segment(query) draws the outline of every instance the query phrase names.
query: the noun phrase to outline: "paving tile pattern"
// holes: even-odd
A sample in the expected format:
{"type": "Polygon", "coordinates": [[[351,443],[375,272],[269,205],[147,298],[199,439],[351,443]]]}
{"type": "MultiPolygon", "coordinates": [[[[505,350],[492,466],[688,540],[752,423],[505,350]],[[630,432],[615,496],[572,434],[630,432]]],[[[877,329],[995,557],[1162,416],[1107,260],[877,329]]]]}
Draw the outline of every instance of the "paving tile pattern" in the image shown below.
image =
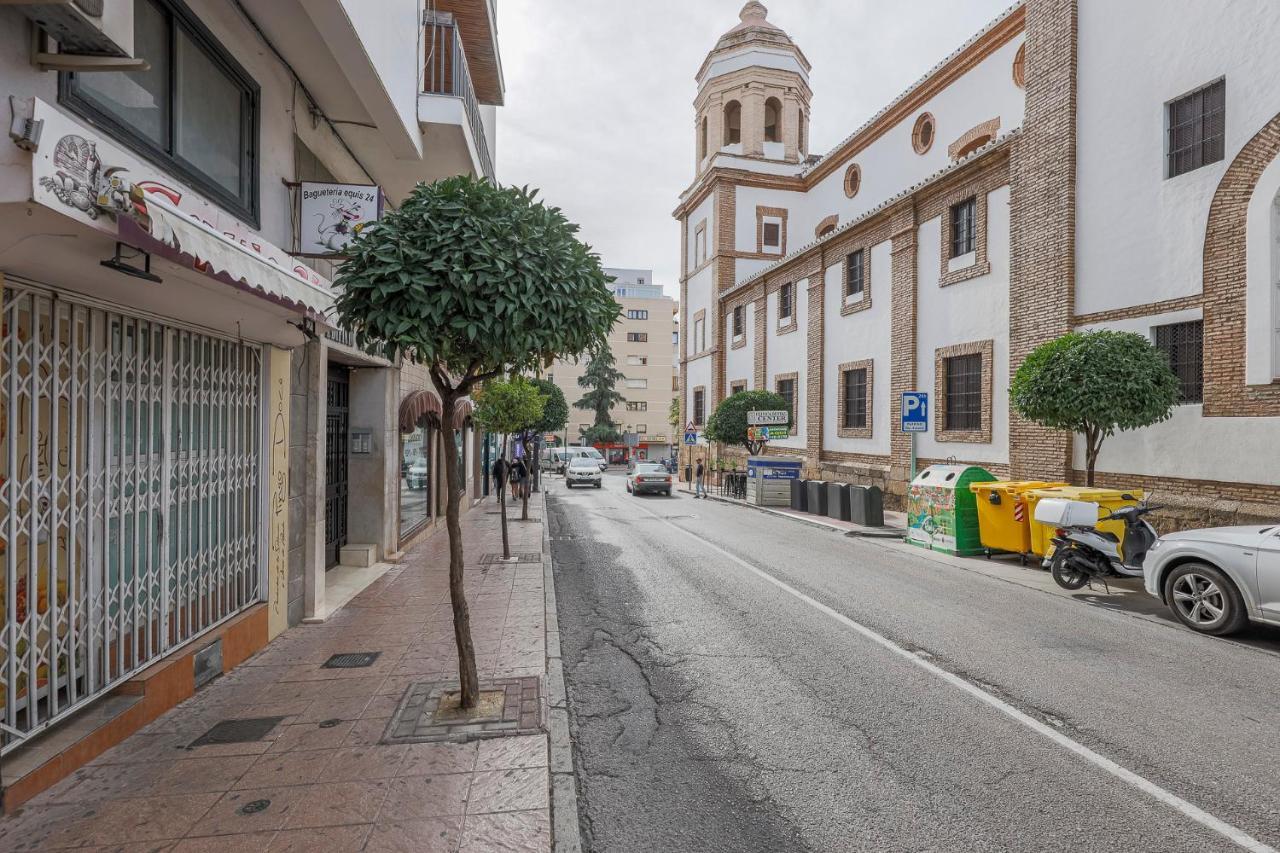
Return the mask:
{"type": "Polygon", "coordinates": [[[458,689],[457,681],[425,682],[410,685],[383,738],[384,743],[409,743],[453,740],[458,741],[520,735],[538,734],[544,730],[539,677],[527,677],[481,682],[480,692],[501,690],[504,695],[501,712],[492,716],[456,722],[437,720],[435,714],[441,697],[458,689]]]}
{"type": "MultiPolygon", "coordinates": [[[[547,736],[541,732],[541,682],[546,670],[543,570],[540,563],[479,565],[480,556],[500,549],[499,519],[478,508],[462,516],[467,563],[466,589],[481,680],[513,691],[504,705],[519,708],[516,736],[466,742],[381,743],[410,686],[456,681],[456,658],[447,583],[448,544],[444,532],[430,538],[323,624],[292,628],[247,662],[0,822],[0,851],[50,851],[74,848],[134,851],[309,851],[400,851],[460,853],[550,850],[547,736]],[[192,745],[219,721],[276,716],[281,720],[257,741],[192,745]],[[370,668],[322,669],[330,655],[351,651],[381,652],[370,668]],[[530,695],[538,710],[526,717],[530,695]]],[[[541,524],[512,524],[509,528],[513,552],[541,552],[541,524]]]]}

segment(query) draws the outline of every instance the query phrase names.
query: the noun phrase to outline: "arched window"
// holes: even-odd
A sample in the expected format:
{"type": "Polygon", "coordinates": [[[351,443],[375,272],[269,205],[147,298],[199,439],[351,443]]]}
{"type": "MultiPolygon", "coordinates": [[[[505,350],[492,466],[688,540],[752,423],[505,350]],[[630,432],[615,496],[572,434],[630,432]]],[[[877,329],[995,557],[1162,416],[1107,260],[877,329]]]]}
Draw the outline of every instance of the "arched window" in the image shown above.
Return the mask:
{"type": "Polygon", "coordinates": [[[724,106],[724,130],[723,145],[730,145],[741,143],[741,104],[735,100],[731,100],[724,106]]]}
{"type": "Polygon", "coordinates": [[[856,163],[850,165],[846,171],[844,181],[844,191],[847,197],[852,198],[857,194],[860,188],[861,176],[860,166],[856,163]]]}
{"type": "Polygon", "coordinates": [[[701,119],[700,125],[699,138],[699,159],[700,161],[706,158],[708,151],[708,121],[705,115],[701,119]]]}
{"type": "Polygon", "coordinates": [[[771,97],[765,101],[765,120],[764,137],[766,142],[782,142],[782,107],[780,102],[777,98],[771,97]]]}

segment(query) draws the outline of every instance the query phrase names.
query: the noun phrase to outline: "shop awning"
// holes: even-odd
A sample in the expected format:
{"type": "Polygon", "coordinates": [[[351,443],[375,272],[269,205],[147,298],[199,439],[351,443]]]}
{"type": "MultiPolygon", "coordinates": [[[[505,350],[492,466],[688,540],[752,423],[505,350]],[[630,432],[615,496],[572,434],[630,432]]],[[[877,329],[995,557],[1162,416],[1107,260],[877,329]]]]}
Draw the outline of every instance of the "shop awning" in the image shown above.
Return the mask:
{"type": "Polygon", "coordinates": [[[456,401],[453,416],[453,425],[455,429],[461,429],[474,410],[474,405],[470,399],[464,399],[456,401]]]}
{"type": "Polygon", "coordinates": [[[425,390],[415,390],[401,400],[399,412],[399,424],[401,433],[412,433],[425,415],[433,415],[438,424],[442,414],[442,402],[435,393],[425,390]]]}
{"type": "Polygon", "coordinates": [[[118,220],[119,236],[121,241],[228,285],[297,311],[323,326],[332,328],[332,321],[325,316],[332,313],[334,296],[318,274],[298,262],[293,269],[285,269],[238,242],[229,239],[211,227],[183,212],[160,194],[147,194],[146,211],[150,221],[149,231],[129,216],[120,216],[118,220]]]}

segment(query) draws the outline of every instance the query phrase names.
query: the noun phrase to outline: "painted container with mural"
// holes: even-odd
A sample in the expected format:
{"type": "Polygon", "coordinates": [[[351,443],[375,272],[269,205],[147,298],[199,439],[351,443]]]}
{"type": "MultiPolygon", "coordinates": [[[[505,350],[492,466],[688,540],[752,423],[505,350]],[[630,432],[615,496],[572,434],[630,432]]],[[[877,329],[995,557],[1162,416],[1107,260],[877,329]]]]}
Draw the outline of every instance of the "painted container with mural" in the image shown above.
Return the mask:
{"type": "Polygon", "coordinates": [[[919,473],[908,490],[908,519],[907,542],[932,550],[963,556],[981,553],[984,549],[980,537],[976,497],[970,489],[971,484],[996,480],[990,472],[978,466],[940,464],[930,466],[919,473]]]}

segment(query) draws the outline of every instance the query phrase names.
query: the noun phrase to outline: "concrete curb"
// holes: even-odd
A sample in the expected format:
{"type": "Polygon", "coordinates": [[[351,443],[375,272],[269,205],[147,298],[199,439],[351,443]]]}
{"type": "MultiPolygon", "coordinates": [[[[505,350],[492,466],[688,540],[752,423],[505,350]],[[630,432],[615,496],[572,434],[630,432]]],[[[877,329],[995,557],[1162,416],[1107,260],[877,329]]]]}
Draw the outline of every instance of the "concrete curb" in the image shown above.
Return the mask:
{"type": "MultiPolygon", "coordinates": [[[[725,498],[717,495],[707,494],[705,499],[762,512],[822,530],[834,532],[850,537],[880,539],[899,540],[905,538],[905,531],[891,528],[880,530],[869,528],[861,530],[851,530],[823,522],[816,517],[812,519],[802,518],[767,507],[755,505],[725,498]]],[[[693,490],[678,489],[683,493],[693,495],[693,490]]]]}
{"type": "Polygon", "coordinates": [[[555,853],[581,853],[581,835],[566,691],[564,679],[553,570],[550,548],[549,523],[545,489],[542,493],[542,562],[544,574],[547,672],[545,678],[550,727],[550,793],[553,849],[555,853]]]}

